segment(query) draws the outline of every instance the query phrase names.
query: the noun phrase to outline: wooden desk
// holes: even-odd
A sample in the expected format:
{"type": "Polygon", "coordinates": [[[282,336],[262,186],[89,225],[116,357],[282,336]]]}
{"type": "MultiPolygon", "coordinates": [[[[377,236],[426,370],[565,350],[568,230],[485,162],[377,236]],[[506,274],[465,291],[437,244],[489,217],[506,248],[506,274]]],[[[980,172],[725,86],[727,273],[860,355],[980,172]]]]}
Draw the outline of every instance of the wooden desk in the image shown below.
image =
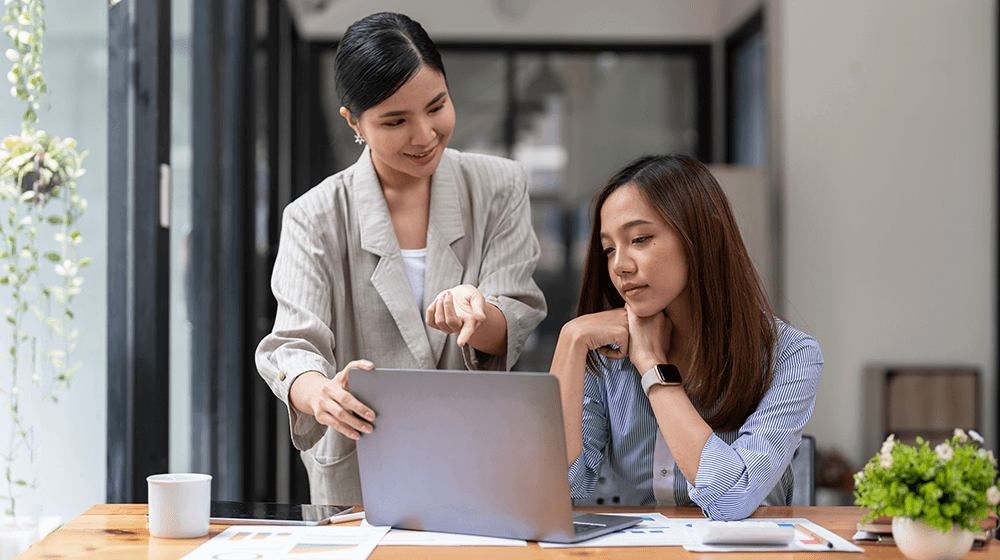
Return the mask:
{"type": "MultiPolygon", "coordinates": [[[[20,556],[17,560],[71,558],[97,558],[109,560],[176,560],[225,529],[228,525],[212,525],[209,537],[178,540],[153,538],[149,537],[145,503],[124,505],[97,505],[51,534],[20,556]]],[[[490,559],[555,559],[604,558],[625,559],[649,558],[654,551],[657,558],[719,558],[720,555],[689,553],[678,547],[634,548],[589,548],[543,549],[530,541],[526,548],[498,547],[476,547],[474,556],[467,547],[377,547],[371,556],[371,560],[412,559],[463,559],[471,557],[490,559]]],[[[862,509],[854,507],[769,507],[758,509],[753,517],[795,517],[806,518],[849,540],[862,516],[862,509]]],[[[786,560],[817,558],[822,560],[871,558],[884,559],[899,559],[904,558],[895,546],[881,545],[860,545],[867,551],[863,554],[841,552],[817,553],[772,553],[767,556],[786,560]]],[[[701,517],[698,508],[665,507],[661,508],[619,508],[614,511],[657,511],[669,517],[701,517]]],[[[1000,559],[1000,545],[993,545],[984,550],[974,551],[966,556],[966,560],[993,558],[1000,559]]],[[[727,560],[760,557],[753,554],[728,553],[722,556],[727,560]]],[[[582,511],[608,511],[608,508],[578,508],[582,511]]]]}

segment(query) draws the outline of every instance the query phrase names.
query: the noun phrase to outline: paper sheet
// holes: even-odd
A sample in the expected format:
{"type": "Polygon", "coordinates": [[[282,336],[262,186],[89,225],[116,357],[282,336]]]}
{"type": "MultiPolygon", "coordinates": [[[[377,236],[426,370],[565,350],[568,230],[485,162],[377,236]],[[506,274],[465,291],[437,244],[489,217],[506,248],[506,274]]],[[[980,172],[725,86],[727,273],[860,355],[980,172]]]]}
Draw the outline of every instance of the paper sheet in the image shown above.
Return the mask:
{"type": "MultiPolygon", "coordinates": [[[[379,542],[380,546],[522,546],[527,546],[527,542],[523,540],[469,535],[427,531],[416,531],[396,529],[391,529],[379,542]]],[[[361,526],[375,527],[364,520],[361,526]]]]}
{"type": "MultiPolygon", "coordinates": [[[[632,547],[683,546],[687,551],[702,552],[738,552],[742,551],[759,552],[800,551],[840,551],[863,552],[861,548],[804,518],[766,519],[781,524],[793,524],[798,523],[829,540],[835,546],[831,548],[815,542],[811,537],[796,530],[795,540],[786,545],[771,546],[761,545],[706,545],[700,543],[698,525],[709,521],[704,518],[668,518],[658,513],[610,514],[611,515],[630,515],[643,517],[643,522],[633,527],[604,536],[573,544],[563,544],[539,542],[539,546],[545,548],[589,547],[632,547]]],[[[755,519],[753,521],[761,521],[765,519],[755,519]]]]}
{"type": "Polygon", "coordinates": [[[389,528],[327,525],[304,527],[295,526],[253,525],[249,526],[232,526],[184,556],[182,560],[265,560],[291,558],[302,560],[363,560],[369,557],[389,528]]]}
{"type": "MultiPolygon", "coordinates": [[[[817,542],[810,536],[803,533],[796,529],[794,539],[786,545],[728,545],[702,544],[696,540],[698,523],[705,523],[706,519],[691,519],[685,520],[692,532],[692,543],[684,545],[685,551],[700,552],[786,552],[799,551],[822,552],[844,551],[851,552],[865,552],[861,548],[828,530],[804,518],[770,518],[766,519],[755,519],[749,521],[771,521],[784,525],[793,525],[798,524],[823,537],[833,544],[832,548],[817,542]]],[[[675,517],[674,521],[681,521],[675,517]]]]}

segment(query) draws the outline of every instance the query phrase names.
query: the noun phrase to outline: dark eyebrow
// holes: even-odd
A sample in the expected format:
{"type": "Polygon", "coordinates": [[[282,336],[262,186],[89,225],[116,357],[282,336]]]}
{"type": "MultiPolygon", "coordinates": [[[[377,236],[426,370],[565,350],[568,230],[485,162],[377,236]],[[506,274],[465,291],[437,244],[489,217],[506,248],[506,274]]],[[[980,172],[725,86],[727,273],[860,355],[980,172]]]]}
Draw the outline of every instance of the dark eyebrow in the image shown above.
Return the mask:
{"type": "MultiPolygon", "coordinates": [[[[618,229],[623,230],[628,230],[641,225],[652,225],[652,222],[645,220],[639,219],[635,219],[624,224],[618,229]]],[[[608,237],[607,233],[601,232],[600,235],[601,239],[608,237]]]]}
{"type": "MultiPolygon", "coordinates": [[[[383,118],[404,115],[409,111],[391,111],[383,114],[379,115],[379,118],[383,118]]],[[[441,92],[426,105],[427,109],[428,108],[442,100],[446,96],[446,92],[441,92]]]]}
{"type": "Polygon", "coordinates": [[[640,219],[636,219],[628,222],[622,226],[622,230],[631,229],[640,225],[652,225],[652,222],[640,219]]]}

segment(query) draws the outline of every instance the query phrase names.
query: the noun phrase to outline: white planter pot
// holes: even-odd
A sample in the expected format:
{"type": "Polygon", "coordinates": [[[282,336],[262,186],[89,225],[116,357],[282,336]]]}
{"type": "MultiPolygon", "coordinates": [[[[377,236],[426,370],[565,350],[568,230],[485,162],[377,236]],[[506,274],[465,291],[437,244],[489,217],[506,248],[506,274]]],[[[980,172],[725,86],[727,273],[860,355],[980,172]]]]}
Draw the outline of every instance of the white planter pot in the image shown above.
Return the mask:
{"type": "Polygon", "coordinates": [[[923,522],[903,517],[893,517],[892,530],[893,538],[897,546],[906,557],[912,560],[957,560],[962,558],[970,551],[974,538],[973,533],[954,527],[945,533],[923,522]]]}

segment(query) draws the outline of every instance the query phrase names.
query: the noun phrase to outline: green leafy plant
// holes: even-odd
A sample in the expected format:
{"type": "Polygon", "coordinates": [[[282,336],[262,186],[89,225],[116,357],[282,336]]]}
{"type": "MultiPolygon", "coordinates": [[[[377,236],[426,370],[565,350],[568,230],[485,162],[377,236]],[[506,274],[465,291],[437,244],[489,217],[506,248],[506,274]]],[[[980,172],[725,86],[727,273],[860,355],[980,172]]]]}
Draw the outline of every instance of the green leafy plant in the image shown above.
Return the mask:
{"type": "Polygon", "coordinates": [[[84,174],[81,163],[87,152],[77,153],[73,138],[60,139],[34,127],[38,120],[39,98],[48,90],[42,72],[42,40],[45,30],[43,0],[5,0],[4,32],[14,43],[5,53],[12,66],[7,78],[12,84],[11,95],[25,103],[20,133],[0,140],[0,284],[9,290],[10,306],[3,312],[10,329],[10,346],[0,343],[0,356],[8,363],[9,370],[0,373],[0,393],[6,397],[3,407],[10,413],[11,432],[6,451],[0,451],[5,464],[6,495],[0,496],[7,504],[5,515],[15,516],[19,488],[37,488],[35,463],[38,451],[27,409],[36,405],[21,395],[22,380],[27,374],[41,401],[58,401],[57,392],[69,387],[74,374],[83,364],[71,361],[79,331],[70,327],[74,316],[70,306],[84,283],[79,271],[91,261],[78,255],[83,238],[76,224],[88,204],[78,191],[76,181],[84,174]],[[18,458],[27,454],[26,474],[18,474],[24,465],[18,458]]]}
{"type": "Polygon", "coordinates": [[[979,530],[978,520],[998,511],[1000,492],[995,483],[997,475],[997,462],[992,452],[980,448],[984,438],[974,431],[967,433],[957,427],[952,437],[932,449],[927,441],[917,436],[915,446],[903,444],[890,435],[883,444],[880,453],[871,459],[860,472],[855,474],[855,504],[871,509],[864,521],[868,521],[878,516],[905,517],[924,522],[946,533],[954,526],[973,531],[979,530]]]}

